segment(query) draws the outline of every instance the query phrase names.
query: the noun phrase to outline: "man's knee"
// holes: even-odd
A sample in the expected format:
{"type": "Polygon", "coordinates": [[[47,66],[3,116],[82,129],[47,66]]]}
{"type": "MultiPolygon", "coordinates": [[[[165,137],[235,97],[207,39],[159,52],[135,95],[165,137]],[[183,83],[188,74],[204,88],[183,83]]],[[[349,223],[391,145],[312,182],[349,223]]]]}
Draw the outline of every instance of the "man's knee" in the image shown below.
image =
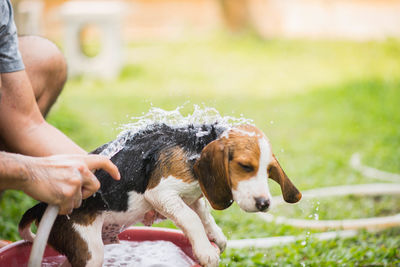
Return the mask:
{"type": "Polygon", "coordinates": [[[48,112],[52,104],[54,103],[61,91],[67,78],[67,67],[64,56],[55,44],[44,38],[36,36],[24,36],[19,38],[19,47],[25,65],[26,71],[33,87],[39,107],[44,115],[48,112]]]}

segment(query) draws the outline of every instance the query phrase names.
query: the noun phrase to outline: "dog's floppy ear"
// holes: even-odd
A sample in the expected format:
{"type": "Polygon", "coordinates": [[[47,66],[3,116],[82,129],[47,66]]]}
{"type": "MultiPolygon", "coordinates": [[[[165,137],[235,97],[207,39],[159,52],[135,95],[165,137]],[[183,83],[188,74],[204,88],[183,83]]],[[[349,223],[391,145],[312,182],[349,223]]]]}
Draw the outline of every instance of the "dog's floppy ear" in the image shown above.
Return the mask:
{"type": "Polygon", "coordinates": [[[194,171],[203,192],[214,209],[220,210],[228,208],[232,204],[233,200],[229,179],[229,149],[222,140],[218,139],[211,142],[203,149],[200,157],[196,162],[194,166],[194,171]]]}
{"type": "Polygon", "coordinates": [[[302,195],[299,191],[292,183],[287,176],[281,167],[274,155],[273,154],[273,159],[269,166],[268,165],[268,170],[269,178],[273,179],[275,181],[279,184],[280,184],[284,200],[289,203],[295,203],[299,201],[301,199],[302,195]]]}

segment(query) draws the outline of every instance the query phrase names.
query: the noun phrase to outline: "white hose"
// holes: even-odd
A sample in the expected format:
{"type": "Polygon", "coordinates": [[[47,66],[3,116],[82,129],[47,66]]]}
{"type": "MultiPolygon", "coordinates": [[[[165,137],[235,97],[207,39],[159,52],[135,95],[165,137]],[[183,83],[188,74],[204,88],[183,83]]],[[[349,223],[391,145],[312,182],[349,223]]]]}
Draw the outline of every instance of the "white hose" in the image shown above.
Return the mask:
{"type": "Polygon", "coordinates": [[[352,168],[358,171],[364,176],[370,178],[393,182],[400,182],[400,175],[395,173],[391,173],[377,169],[367,166],[362,164],[361,159],[361,157],[359,153],[354,153],[351,158],[349,163],[352,168]]]}
{"type": "Polygon", "coordinates": [[[33,243],[29,260],[28,267],[40,267],[49,235],[56,218],[59,212],[59,207],[54,205],[49,205],[46,209],[39,225],[35,239],[33,243]]]}
{"type": "Polygon", "coordinates": [[[233,248],[237,249],[250,248],[248,247],[255,248],[267,248],[289,244],[300,240],[304,240],[308,238],[315,239],[321,241],[334,239],[339,238],[348,238],[356,236],[359,232],[355,230],[346,230],[342,231],[326,232],[304,236],[280,236],[264,238],[247,239],[233,240],[228,240],[227,247],[231,249],[233,248]]]}
{"type": "MultiPolygon", "coordinates": [[[[293,226],[299,228],[304,228],[321,230],[334,229],[342,229],[346,230],[355,229],[367,229],[372,230],[389,228],[400,225],[400,213],[391,216],[353,219],[331,220],[293,219],[280,216],[276,217],[270,213],[257,213],[262,219],[268,222],[272,222],[273,221],[279,224],[284,224],[293,226]]],[[[336,186],[332,187],[319,188],[306,191],[303,191],[303,199],[322,198],[333,196],[355,195],[357,196],[390,195],[400,195],[400,184],[387,183],[389,184],[375,184],[353,185],[336,186]]],[[[272,208],[284,203],[280,195],[273,198],[272,203],[275,203],[272,208]]]]}
{"type": "MultiPolygon", "coordinates": [[[[280,224],[285,224],[300,228],[304,228],[321,230],[334,229],[363,229],[372,230],[389,228],[400,225],[400,213],[391,216],[366,218],[341,220],[320,220],[298,219],[294,219],[283,217],[276,217],[272,214],[258,213],[259,216],[268,222],[274,221],[280,224]]],[[[321,188],[314,189],[303,192],[303,198],[319,198],[333,196],[356,195],[360,196],[375,195],[400,195],[400,183],[383,183],[381,184],[347,185],[321,188]]],[[[379,170],[362,164],[359,152],[352,155],[349,163],[351,167],[367,177],[386,181],[399,182],[400,180],[400,175],[395,173],[391,173],[379,170]]],[[[273,207],[284,203],[281,197],[279,195],[278,197],[274,197],[272,203],[276,203],[273,207]]]]}

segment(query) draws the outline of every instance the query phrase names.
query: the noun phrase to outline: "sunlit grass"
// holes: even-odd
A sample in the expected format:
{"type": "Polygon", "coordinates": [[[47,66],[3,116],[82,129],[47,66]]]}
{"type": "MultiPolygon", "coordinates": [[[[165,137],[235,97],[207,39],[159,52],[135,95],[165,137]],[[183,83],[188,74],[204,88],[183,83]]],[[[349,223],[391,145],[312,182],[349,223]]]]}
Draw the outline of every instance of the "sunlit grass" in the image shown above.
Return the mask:
{"type": "MultiPolygon", "coordinates": [[[[270,139],[274,152],[288,175],[301,190],[332,185],[370,183],[375,180],[365,178],[349,167],[348,162],[353,152],[360,152],[366,164],[388,171],[400,173],[400,42],[396,40],[377,42],[259,40],[250,36],[245,38],[229,37],[219,37],[208,40],[193,40],[170,42],[146,42],[130,44],[126,49],[126,65],[117,81],[108,81],[80,78],[71,79],[49,117],[49,121],[89,151],[117,136],[119,124],[128,122],[131,116],[139,116],[153,106],[171,110],[185,104],[184,111],[189,113],[193,104],[216,107],[222,115],[243,116],[254,120],[255,124],[265,132],[270,139]]],[[[337,240],[325,242],[309,241],[304,247],[300,242],[286,247],[263,250],[228,250],[223,256],[222,266],[300,265],[301,262],[310,266],[341,265],[396,264],[399,260],[398,248],[400,243],[398,229],[375,234],[366,233],[349,240],[337,240]]],[[[250,238],[284,235],[307,235],[308,231],[261,221],[255,214],[247,214],[234,205],[226,211],[213,211],[214,217],[229,239],[250,238]]],[[[355,200],[350,197],[338,200],[336,206],[330,209],[330,204],[321,201],[320,218],[362,217],[398,212],[398,200],[389,199],[377,204],[373,199],[355,200]],[[340,205],[349,205],[348,213],[341,213],[340,205]]],[[[0,237],[17,240],[16,225],[21,215],[33,202],[23,195],[10,192],[0,201],[0,237]]],[[[298,211],[293,215],[306,218],[316,212],[312,207],[302,213],[298,211]]],[[[280,194],[279,186],[271,180],[270,187],[274,195],[280,194]]],[[[282,214],[292,215],[292,207],[281,206],[282,214]]],[[[170,222],[163,222],[161,226],[172,226],[170,222]]]]}
{"type": "Polygon", "coordinates": [[[306,199],[293,206],[286,205],[278,207],[275,211],[271,211],[274,215],[283,216],[290,218],[297,218],[313,220],[334,220],[355,219],[371,217],[392,216],[400,212],[400,196],[391,196],[387,195],[381,196],[361,196],[347,195],[349,196],[333,197],[326,197],[318,199],[306,199]]]}

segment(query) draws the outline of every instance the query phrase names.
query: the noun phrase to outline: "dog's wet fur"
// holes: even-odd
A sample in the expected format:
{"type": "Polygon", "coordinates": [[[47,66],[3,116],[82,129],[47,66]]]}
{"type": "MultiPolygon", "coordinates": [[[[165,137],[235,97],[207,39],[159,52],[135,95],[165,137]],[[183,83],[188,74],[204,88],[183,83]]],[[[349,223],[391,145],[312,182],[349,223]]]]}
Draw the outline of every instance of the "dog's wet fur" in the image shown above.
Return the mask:
{"type": "MultiPolygon", "coordinates": [[[[72,266],[84,266],[87,259],[82,259],[82,255],[89,254],[86,244],[73,228],[73,223],[85,226],[90,224],[104,211],[124,212],[128,210],[128,194],[132,191],[143,194],[153,179],[152,175],[159,166],[161,154],[168,156],[168,151],[174,151],[178,149],[185,152],[188,160],[184,163],[195,179],[197,179],[193,172],[193,166],[198,156],[206,145],[215,140],[225,131],[226,127],[215,124],[181,127],[176,128],[161,124],[155,124],[142,131],[137,132],[127,141],[122,149],[110,159],[119,169],[121,176],[119,181],[113,180],[108,173],[100,169],[94,173],[102,185],[100,190],[96,193],[83,201],[80,207],[67,216],[61,214],[57,217],[49,238],[48,243],[61,253],[66,255],[72,266]],[[68,233],[66,236],[60,233],[68,233]],[[77,244],[82,247],[77,248],[77,244]]],[[[19,224],[19,230],[27,227],[35,220],[38,224],[48,204],[39,203],[24,214],[19,224]]],[[[103,236],[107,235],[112,240],[108,233],[104,233],[104,230],[112,232],[116,240],[120,229],[108,229],[103,228],[103,236]]],[[[98,154],[104,150],[109,144],[105,144],[91,153],[98,154]]]]}

